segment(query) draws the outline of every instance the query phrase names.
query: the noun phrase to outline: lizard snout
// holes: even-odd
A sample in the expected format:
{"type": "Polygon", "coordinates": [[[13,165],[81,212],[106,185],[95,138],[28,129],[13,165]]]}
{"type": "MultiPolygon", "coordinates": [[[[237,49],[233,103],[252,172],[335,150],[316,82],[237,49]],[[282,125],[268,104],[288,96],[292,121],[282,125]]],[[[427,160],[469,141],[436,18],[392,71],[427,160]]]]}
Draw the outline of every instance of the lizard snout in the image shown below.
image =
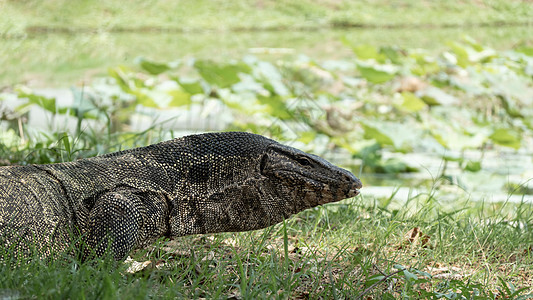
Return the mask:
{"type": "Polygon", "coordinates": [[[350,172],[346,170],[343,169],[342,176],[343,181],[348,185],[348,191],[347,196],[349,197],[353,197],[359,194],[361,192],[359,191],[362,187],[362,183],[359,178],[358,178],[350,172]]]}

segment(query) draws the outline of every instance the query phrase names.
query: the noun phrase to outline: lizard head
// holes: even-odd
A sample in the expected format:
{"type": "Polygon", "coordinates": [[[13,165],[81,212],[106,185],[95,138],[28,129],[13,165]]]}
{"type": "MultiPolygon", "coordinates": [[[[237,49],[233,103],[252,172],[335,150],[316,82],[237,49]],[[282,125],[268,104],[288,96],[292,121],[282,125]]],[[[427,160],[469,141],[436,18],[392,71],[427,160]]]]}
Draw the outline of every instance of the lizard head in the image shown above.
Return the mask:
{"type": "Polygon", "coordinates": [[[338,167],[315,155],[309,154],[294,148],[276,143],[268,146],[260,162],[260,171],[262,175],[266,177],[273,183],[272,187],[277,189],[284,199],[288,199],[285,204],[291,213],[296,213],[305,209],[332,202],[338,201],[358,195],[362,184],[360,180],[347,170],[338,167]]]}
{"type": "Polygon", "coordinates": [[[260,135],[238,132],[228,132],[197,135],[174,141],[176,152],[164,156],[163,160],[169,157],[180,157],[180,163],[174,168],[167,168],[167,172],[174,170],[173,178],[177,179],[176,188],[171,200],[170,225],[170,236],[180,236],[190,234],[253,230],[267,227],[282,221],[290,216],[308,208],[356,196],[362,186],[361,181],[348,171],[335,166],[319,157],[279,143],[260,135]]]}

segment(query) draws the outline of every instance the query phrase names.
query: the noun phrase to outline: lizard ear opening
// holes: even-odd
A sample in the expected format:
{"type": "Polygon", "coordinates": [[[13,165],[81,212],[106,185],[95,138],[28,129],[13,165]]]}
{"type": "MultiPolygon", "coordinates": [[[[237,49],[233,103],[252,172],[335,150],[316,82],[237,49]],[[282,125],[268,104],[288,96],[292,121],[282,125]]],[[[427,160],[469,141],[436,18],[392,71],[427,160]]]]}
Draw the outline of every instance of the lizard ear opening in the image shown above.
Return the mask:
{"type": "Polygon", "coordinates": [[[260,166],[260,173],[263,174],[264,174],[264,171],[266,167],[268,160],[268,154],[264,154],[261,159],[260,166]]]}

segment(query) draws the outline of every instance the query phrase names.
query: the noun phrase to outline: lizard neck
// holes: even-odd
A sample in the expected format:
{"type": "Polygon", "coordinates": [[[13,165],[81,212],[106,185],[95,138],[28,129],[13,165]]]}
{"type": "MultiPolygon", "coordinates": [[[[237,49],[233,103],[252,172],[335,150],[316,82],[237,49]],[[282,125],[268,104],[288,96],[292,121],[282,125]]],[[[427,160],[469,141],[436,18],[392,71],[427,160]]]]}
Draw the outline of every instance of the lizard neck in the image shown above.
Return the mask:
{"type": "Polygon", "coordinates": [[[174,201],[170,217],[171,236],[175,237],[193,234],[200,234],[222,232],[236,232],[260,229],[276,224],[294,213],[287,205],[290,201],[290,195],[286,193],[267,178],[259,175],[250,177],[241,182],[228,185],[210,194],[204,198],[189,197],[184,201],[174,201]]]}

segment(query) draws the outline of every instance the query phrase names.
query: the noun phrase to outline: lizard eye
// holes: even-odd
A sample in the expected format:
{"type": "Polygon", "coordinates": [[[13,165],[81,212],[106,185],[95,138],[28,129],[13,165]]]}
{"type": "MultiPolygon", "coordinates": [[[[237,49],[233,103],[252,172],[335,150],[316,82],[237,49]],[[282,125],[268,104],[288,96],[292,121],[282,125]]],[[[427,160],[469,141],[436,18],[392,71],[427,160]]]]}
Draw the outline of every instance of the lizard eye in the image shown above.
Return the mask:
{"type": "Polygon", "coordinates": [[[297,159],[298,163],[299,163],[303,166],[310,166],[312,165],[311,161],[307,158],[305,157],[301,157],[297,159]]]}

